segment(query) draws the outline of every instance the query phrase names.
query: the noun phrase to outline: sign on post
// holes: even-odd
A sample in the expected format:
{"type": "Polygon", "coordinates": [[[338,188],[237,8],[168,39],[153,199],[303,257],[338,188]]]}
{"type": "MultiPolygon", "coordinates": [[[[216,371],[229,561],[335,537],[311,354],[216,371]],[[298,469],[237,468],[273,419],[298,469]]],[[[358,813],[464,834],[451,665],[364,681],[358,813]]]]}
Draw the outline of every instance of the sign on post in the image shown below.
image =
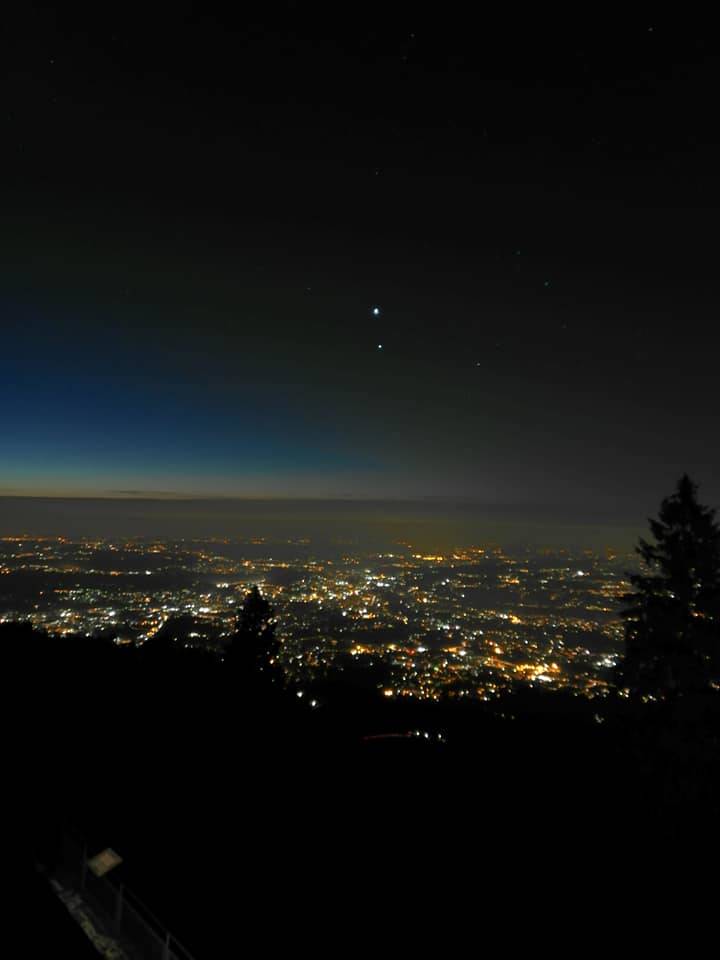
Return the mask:
{"type": "Polygon", "coordinates": [[[96,877],[102,877],[111,870],[122,862],[123,858],[109,847],[102,851],[87,861],[88,865],[96,877]]]}

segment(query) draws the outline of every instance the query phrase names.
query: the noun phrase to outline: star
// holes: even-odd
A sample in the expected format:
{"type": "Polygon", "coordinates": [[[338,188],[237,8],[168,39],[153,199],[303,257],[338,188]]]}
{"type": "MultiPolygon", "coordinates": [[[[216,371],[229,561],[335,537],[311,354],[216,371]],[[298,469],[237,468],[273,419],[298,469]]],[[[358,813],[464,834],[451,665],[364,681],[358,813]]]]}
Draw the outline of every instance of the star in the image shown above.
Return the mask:
{"type": "Polygon", "coordinates": [[[377,348],[378,350],[382,350],[383,348],[383,344],[379,343],[381,344],[377,344],[377,348]]]}
{"type": "Polygon", "coordinates": [[[379,316],[381,312],[380,308],[378,306],[374,306],[371,311],[374,317],[375,316],[379,316]]]}

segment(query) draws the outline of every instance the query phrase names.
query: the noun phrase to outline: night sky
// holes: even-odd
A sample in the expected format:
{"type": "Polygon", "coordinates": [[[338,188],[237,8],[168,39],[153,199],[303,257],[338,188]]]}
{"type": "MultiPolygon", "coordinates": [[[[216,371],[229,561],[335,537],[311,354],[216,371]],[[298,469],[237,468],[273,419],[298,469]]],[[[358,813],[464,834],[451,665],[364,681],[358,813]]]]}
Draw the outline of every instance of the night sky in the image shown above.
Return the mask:
{"type": "Polygon", "coordinates": [[[337,4],[335,16],[312,4],[238,5],[236,14],[182,1],[167,7],[58,5],[56,12],[31,4],[5,28],[1,199],[2,457],[0,493],[358,498],[458,498],[519,509],[564,507],[575,517],[613,510],[642,521],[685,469],[700,483],[702,500],[720,501],[718,358],[718,206],[720,201],[717,34],[702,20],[617,17],[486,17],[478,23],[452,5],[434,5],[434,17],[402,12],[400,5],[337,4]]]}

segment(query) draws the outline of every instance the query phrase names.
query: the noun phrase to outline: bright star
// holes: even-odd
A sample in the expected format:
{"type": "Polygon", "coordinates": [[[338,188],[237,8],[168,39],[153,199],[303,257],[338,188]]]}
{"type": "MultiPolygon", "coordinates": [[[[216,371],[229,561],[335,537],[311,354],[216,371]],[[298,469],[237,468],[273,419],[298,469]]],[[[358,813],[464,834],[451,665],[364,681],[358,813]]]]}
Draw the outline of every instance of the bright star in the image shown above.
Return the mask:
{"type": "Polygon", "coordinates": [[[381,311],[380,312],[380,307],[376,306],[372,308],[372,314],[375,316],[379,316],[381,311]]]}
{"type": "Polygon", "coordinates": [[[378,350],[382,350],[383,349],[383,345],[382,344],[378,344],[377,347],[378,350]]]}

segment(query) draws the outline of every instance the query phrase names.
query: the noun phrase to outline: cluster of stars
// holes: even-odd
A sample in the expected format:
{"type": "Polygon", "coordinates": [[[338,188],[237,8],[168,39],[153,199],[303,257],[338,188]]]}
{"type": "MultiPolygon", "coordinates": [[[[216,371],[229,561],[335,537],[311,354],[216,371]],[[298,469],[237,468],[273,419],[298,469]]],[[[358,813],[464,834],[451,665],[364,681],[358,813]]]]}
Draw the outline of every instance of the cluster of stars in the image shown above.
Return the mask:
{"type": "MultiPolygon", "coordinates": [[[[373,305],[370,309],[371,316],[378,319],[382,314],[382,308],[378,305],[373,305]]],[[[551,282],[548,278],[543,281],[543,288],[548,290],[551,286],[551,282]]],[[[383,350],[383,343],[380,342],[376,344],[376,348],[379,352],[383,350]]],[[[514,251],[514,256],[521,256],[521,250],[519,249],[514,251]]],[[[476,368],[481,366],[481,362],[476,362],[475,364],[476,368]]],[[[567,323],[562,324],[563,329],[567,328],[567,323]]],[[[308,286],[307,291],[311,290],[308,286]]],[[[500,343],[495,346],[500,346],[500,343]]]]}
{"type": "MultiPolygon", "coordinates": [[[[371,308],[371,312],[372,316],[378,318],[381,314],[381,308],[376,305],[371,308]]],[[[383,348],[383,343],[377,343],[377,350],[382,352],[383,348]]]]}

